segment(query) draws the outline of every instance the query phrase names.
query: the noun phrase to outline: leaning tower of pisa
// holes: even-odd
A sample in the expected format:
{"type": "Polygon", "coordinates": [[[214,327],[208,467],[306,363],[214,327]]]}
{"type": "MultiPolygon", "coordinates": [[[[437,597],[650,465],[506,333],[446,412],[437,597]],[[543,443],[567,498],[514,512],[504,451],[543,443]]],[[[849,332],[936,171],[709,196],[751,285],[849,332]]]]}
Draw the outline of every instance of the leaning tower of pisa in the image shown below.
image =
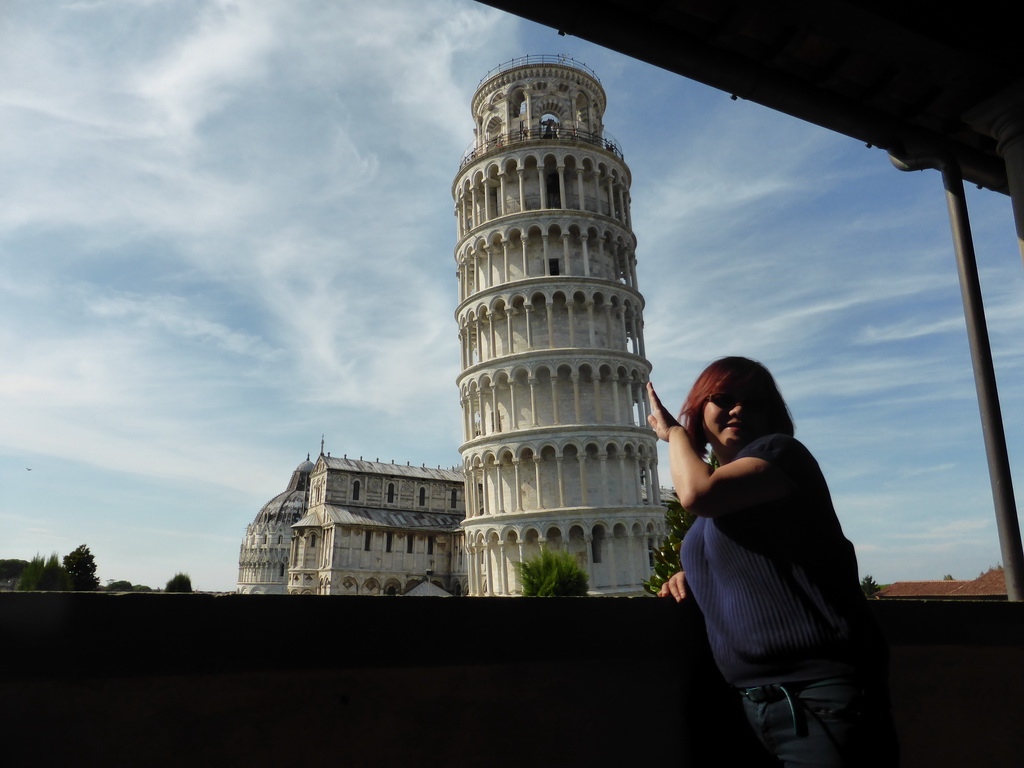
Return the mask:
{"type": "Polygon", "coordinates": [[[476,137],[463,159],[453,184],[457,229],[458,319],[461,348],[460,390],[465,439],[461,449],[466,477],[465,541],[470,554],[469,591],[478,595],[508,595],[520,592],[515,562],[537,555],[542,547],[569,550],[588,571],[592,594],[638,593],[651,571],[649,550],[659,543],[665,526],[658,488],[656,439],[645,423],[648,411],[644,389],[652,366],[644,357],[643,302],[637,283],[634,233],[630,221],[630,173],[618,144],[603,128],[606,95],[594,71],[567,57],[531,56],[512,60],[490,72],[479,84],[471,103],[476,137]]]}

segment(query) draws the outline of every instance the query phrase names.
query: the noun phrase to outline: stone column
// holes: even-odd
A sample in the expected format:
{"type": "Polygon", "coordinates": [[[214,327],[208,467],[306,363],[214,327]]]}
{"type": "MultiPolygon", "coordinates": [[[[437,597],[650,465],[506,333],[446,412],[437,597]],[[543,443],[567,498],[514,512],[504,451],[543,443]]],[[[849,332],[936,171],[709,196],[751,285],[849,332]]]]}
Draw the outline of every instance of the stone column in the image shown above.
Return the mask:
{"type": "Polygon", "coordinates": [[[613,588],[617,587],[619,583],[617,568],[617,561],[616,544],[618,540],[613,529],[607,532],[605,540],[607,544],[607,566],[609,573],[609,586],[613,588]]]}
{"type": "Polygon", "coordinates": [[[607,468],[607,453],[600,451],[598,457],[600,468],[599,473],[602,480],[601,486],[602,488],[602,502],[605,507],[608,507],[610,503],[609,484],[609,476],[607,468]]]}
{"type": "Polygon", "coordinates": [[[550,378],[552,401],[552,414],[553,424],[556,425],[560,423],[558,400],[558,375],[557,370],[552,373],[550,378]]]}
{"type": "Polygon", "coordinates": [[[514,497],[514,508],[515,512],[523,512],[522,499],[522,491],[519,473],[519,459],[513,459],[514,497]]]}
{"type": "Polygon", "coordinates": [[[500,585],[500,594],[504,595],[508,595],[508,585],[507,570],[508,564],[505,539],[498,542],[497,556],[499,563],[500,585]]]}
{"type": "Polygon", "coordinates": [[[542,485],[541,464],[543,460],[542,457],[535,453],[533,459],[535,472],[536,494],[536,499],[537,509],[545,509],[544,505],[542,491],[542,485]]]}
{"type": "Polygon", "coordinates": [[[619,400],[619,378],[617,373],[613,372],[611,377],[613,398],[613,408],[614,424],[622,424],[623,422],[621,415],[619,400]]]}
{"type": "Polygon", "coordinates": [[[536,392],[536,379],[531,373],[528,378],[528,383],[530,391],[531,422],[531,426],[534,427],[538,426],[536,392]]]}
{"type": "Polygon", "coordinates": [[[578,371],[573,371],[570,376],[572,382],[574,399],[574,408],[575,424],[583,424],[583,421],[581,411],[581,402],[579,384],[579,375],[578,371]]]}
{"type": "Polygon", "coordinates": [[[577,457],[580,478],[581,492],[581,506],[588,505],[587,479],[586,468],[587,457],[585,447],[577,457]]]}
{"type": "Polygon", "coordinates": [[[556,458],[557,480],[559,496],[559,506],[563,508],[566,506],[565,501],[565,488],[562,461],[563,463],[563,456],[559,455],[556,458]]]}
{"type": "Polygon", "coordinates": [[[491,428],[490,433],[500,432],[500,418],[498,409],[497,392],[497,386],[496,382],[492,380],[489,384],[491,396],[491,428]]]}
{"type": "Polygon", "coordinates": [[[510,429],[514,431],[518,429],[518,411],[516,401],[516,390],[514,374],[507,380],[509,381],[510,399],[510,429]]]}
{"type": "Polygon", "coordinates": [[[509,307],[507,304],[505,308],[507,338],[505,348],[505,355],[515,354],[514,333],[514,317],[517,311],[514,307],[509,307]]]}
{"type": "Polygon", "coordinates": [[[505,514],[504,499],[504,493],[502,483],[502,473],[500,460],[497,460],[495,464],[495,491],[497,502],[497,507],[496,512],[499,514],[505,514]]]}

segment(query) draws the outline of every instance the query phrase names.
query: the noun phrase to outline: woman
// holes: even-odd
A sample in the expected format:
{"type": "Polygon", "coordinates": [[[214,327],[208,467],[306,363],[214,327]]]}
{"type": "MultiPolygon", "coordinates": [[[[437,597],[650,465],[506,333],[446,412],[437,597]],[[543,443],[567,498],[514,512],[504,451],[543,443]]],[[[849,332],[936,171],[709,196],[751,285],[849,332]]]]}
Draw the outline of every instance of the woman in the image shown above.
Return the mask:
{"type": "Polygon", "coordinates": [[[711,364],[696,380],[677,421],[663,406],[651,384],[647,384],[652,414],[648,420],[659,438],[668,442],[672,477],[681,504],[699,517],[684,539],[681,550],[682,571],[665,583],[660,594],[682,600],[689,592],[704,614],[713,655],[724,678],[741,693],[747,717],[763,745],[785,765],[819,768],[896,765],[898,752],[889,714],[886,688],[887,648],[861,593],[853,547],[842,533],[825,481],[814,458],[794,437],[793,421],[771,374],[761,364],[742,357],[726,357],[711,364]],[[704,460],[709,446],[718,464],[717,470],[704,460]]]}

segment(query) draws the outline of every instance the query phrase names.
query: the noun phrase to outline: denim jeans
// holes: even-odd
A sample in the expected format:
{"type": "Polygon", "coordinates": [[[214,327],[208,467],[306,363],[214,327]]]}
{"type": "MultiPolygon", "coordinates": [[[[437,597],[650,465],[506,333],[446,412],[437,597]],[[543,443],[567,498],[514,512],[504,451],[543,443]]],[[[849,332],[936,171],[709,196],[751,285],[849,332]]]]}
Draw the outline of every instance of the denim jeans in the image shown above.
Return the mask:
{"type": "Polygon", "coordinates": [[[788,768],[895,768],[898,764],[898,746],[888,707],[887,696],[873,694],[850,678],[834,678],[828,680],[763,686],[740,690],[747,718],[764,747],[788,768]]]}

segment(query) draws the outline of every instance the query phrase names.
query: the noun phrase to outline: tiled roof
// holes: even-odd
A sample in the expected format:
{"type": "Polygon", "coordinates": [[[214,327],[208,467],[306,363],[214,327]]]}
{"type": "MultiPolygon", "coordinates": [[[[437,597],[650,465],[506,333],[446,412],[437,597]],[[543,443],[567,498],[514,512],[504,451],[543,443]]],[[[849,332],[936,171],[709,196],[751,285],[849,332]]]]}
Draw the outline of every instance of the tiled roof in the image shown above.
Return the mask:
{"type": "Polygon", "coordinates": [[[874,595],[879,598],[916,598],[961,599],[1003,597],[1007,595],[1004,572],[1000,569],[992,569],[973,580],[911,581],[894,583],[874,595]]]}
{"type": "Polygon", "coordinates": [[[432,468],[391,463],[375,462],[326,456],[321,456],[328,469],[341,470],[358,473],[371,474],[462,483],[466,479],[462,469],[438,468],[432,468]]]}
{"type": "Polygon", "coordinates": [[[400,529],[434,530],[443,532],[455,530],[463,519],[463,515],[459,513],[453,514],[435,512],[400,510],[387,510],[372,508],[348,506],[325,505],[326,518],[325,523],[332,522],[338,525],[353,525],[363,527],[376,527],[400,529]]]}

